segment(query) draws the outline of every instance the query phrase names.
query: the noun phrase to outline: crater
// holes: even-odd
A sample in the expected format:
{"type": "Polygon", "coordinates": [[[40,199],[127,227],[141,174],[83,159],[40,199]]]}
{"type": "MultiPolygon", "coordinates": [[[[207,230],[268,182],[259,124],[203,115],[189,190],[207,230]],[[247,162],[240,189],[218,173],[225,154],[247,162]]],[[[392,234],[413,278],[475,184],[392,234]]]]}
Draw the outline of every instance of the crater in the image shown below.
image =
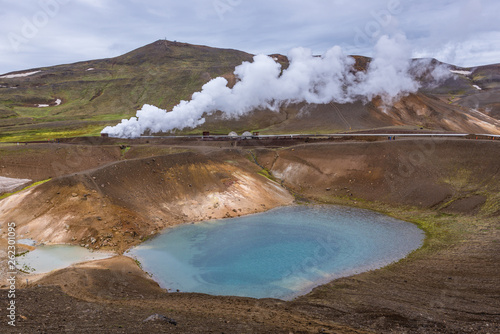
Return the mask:
{"type": "Polygon", "coordinates": [[[159,236],[132,249],[128,255],[136,258],[147,272],[164,288],[186,292],[195,292],[216,295],[228,295],[261,298],[272,298],[289,299],[308,292],[314,287],[337,278],[383,267],[406,256],[422,244],[424,233],[415,225],[370,211],[338,206],[291,206],[276,209],[263,213],[238,218],[205,222],[174,227],[159,236]]]}

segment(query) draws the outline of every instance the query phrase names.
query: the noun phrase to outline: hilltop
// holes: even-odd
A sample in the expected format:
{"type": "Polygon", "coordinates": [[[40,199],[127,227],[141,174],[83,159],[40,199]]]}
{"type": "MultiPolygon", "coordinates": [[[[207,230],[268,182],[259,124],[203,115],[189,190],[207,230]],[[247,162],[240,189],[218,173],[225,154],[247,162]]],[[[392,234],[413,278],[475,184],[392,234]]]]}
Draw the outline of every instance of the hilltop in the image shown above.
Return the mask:
{"type": "Polygon", "coordinates": [[[137,109],[147,102],[163,108],[171,108],[183,99],[189,99],[192,93],[199,90],[210,79],[232,72],[236,66],[253,58],[250,54],[234,50],[225,50],[160,40],[115,58],[87,61],[66,65],[33,69],[0,76],[0,124],[3,140],[36,139],[45,139],[71,135],[98,135],[104,126],[118,123],[120,119],[134,116],[137,109]]]}
{"type": "MultiPolygon", "coordinates": [[[[98,135],[106,125],[114,125],[124,118],[131,118],[145,103],[169,110],[182,100],[187,100],[207,82],[215,77],[224,76],[232,86],[235,82],[233,69],[244,61],[252,61],[252,55],[241,51],[216,48],[162,40],[150,44],[115,58],[87,61],[72,64],[38,68],[0,75],[0,141],[44,140],[65,137],[88,135],[98,135]]],[[[278,112],[259,110],[237,120],[224,119],[219,115],[210,116],[202,127],[184,131],[184,133],[198,133],[209,131],[225,134],[232,130],[240,132],[251,130],[267,133],[317,133],[394,128],[409,130],[438,130],[443,131],[500,134],[500,64],[472,68],[460,68],[449,65],[455,76],[436,86],[432,86],[427,82],[422,82],[423,89],[402,99],[389,109],[384,108],[376,98],[369,103],[336,104],[332,103],[327,105],[293,104],[283,108],[278,112]]],[[[356,56],[356,70],[364,70],[369,62],[369,58],[356,56]]],[[[288,65],[288,58],[281,55],[272,55],[285,69],[288,65]]],[[[440,62],[433,61],[434,66],[440,62]]]]}

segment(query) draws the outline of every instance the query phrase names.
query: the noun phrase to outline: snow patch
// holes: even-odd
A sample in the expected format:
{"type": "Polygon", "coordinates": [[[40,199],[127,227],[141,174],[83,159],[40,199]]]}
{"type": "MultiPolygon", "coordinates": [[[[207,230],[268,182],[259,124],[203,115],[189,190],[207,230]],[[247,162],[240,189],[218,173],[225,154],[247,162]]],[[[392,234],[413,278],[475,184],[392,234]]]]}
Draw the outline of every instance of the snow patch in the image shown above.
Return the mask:
{"type": "Polygon", "coordinates": [[[29,179],[20,179],[5,177],[0,176],[0,193],[5,193],[10,192],[26,184],[31,182],[31,180],[29,179]]]}
{"type": "Polygon", "coordinates": [[[0,76],[0,78],[8,78],[8,79],[12,78],[25,77],[30,76],[37,73],[41,72],[39,69],[38,71],[28,72],[16,74],[12,74],[8,75],[0,76]]]}
{"type": "Polygon", "coordinates": [[[27,239],[23,239],[17,240],[17,244],[27,245],[28,246],[32,246],[32,247],[36,245],[37,241],[29,238],[25,238],[27,239]]]}
{"type": "MultiPolygon", "coordinates": [[[[50,104],[37,104],[36,106],[39,108],[51,107],[50,106],[50,104]]],[[[61,99],[56,99],[55,104],[54,106],[58,106],[61,105],[62,101],[61,99]]]]}
{"type": "Polygon", "coordinates": [[[455,70],[450,70],[452,69],[448,70],[452,73],[459,74],[466,76],[471,75],[472,73],[471,71],[455,70]]]}
{"type": "Polygon", "coordinates": [[[91,71],[95,70],[95,68],[89,68],[85,71],[91,71]]]}
{"type": "Polygon", "coordinates": [[[478,90],[482,90],[482,88],[477,85],[474,85],[472,86],[478,90]]]}

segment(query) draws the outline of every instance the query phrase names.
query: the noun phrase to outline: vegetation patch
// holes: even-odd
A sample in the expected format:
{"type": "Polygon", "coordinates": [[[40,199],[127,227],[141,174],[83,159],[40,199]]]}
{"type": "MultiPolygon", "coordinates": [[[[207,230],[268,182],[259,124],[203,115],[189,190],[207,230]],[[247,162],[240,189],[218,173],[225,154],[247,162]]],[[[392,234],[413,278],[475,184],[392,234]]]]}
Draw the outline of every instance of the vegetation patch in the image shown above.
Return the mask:
{"type": "Polygon", "coordinates": [[[10,196],[28,189],[36,186],[47,182],[51,180],[52,179],[47,179],[42,181],[36,182],[18,191],[17,191],[10,193],[6,193],[0,196],[0,200],[1,200],[10,196]]]}
{"type": "Polygon", "coordinates": [[[442,213],[429,209],[407,206],[394,206],[379,202],[373,202],[347,197],[329,196],[317,199],[321,203],[351,206],[378,212],[394,218],[413,223],[425,232],[426,236],[423,247],[415,253],[423,252],[421,253],[433,252],[453,244],[461,240],[467,235],[467,231],[475,227],[469,221],[474,221],[474,217],[467,217],[456,214],[442,213]]]}
{"type": "Polygon", "coordinates": [[[258,174],[263,176],[267,178],[272,181],[277,182],[277,181],[274,177],[269,171],[270,170],[265,169],[261,169],[258,173],[258,174]]]}
{"type": "Polygon", "coordinates": [[[54,141],[60,138],[82,137],[87,136],[98,136],[104,127],[101,125],[92,125],[90,126],[86,126],[79,128],[66,129],[62,128],[50,129],[46,128],[26,130],[16,130],[5,132],[0,135],[0,142],[8,142],[13,143],[18,142],[41,141],[54,141]]]}
{"type": "Polygon", "coordinates": [[[143,270],[143,268],[141,262],[136,258],[133,259],[134,261],[141,270],[143,270]]]}

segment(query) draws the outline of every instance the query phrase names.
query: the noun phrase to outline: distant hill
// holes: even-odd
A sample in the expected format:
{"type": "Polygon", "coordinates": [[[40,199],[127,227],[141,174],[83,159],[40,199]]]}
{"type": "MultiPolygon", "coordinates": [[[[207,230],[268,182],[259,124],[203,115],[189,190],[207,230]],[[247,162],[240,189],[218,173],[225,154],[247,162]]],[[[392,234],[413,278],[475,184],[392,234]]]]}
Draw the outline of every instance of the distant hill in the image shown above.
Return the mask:
{"type": "MultiPolygon", "coordinates": [[[[0,76],[0,141],[41,140],[67,136],[96,135],[107,125],[114,125],[122,119],[131,117],[144,104],[151,104],[169,110],[181,100],[186,100],[212,78],[224,75],[232,85],[235,81],[232,73],[235,67],[243,62],[252,60],[252,55],[245,52],[160,40],[118,57],[15,72],[0,76]]],[[[404,98],[388,110],[381,108],[380,102],[375,100],[367,104],[289,105],[278,112],[258,111],[237,120],[227,120],[218,115],[210,116],[202,127],[184,131],[186,133],[199,133],[204,130],[227,134],[231,131],[259,130],[264,133],[330,132],[385,128],[421,129],[500,134],[500,65],[490,65],[469,69],[451,67],[456,76],[437,87],[423,88],[417,93],[404,98]]],[[[358,56],[356,66],[358,70],[366,67],[371,59],[358,56]]],[[[273,55],[285,68],[289,62],[285,56],[273,55]]]]}
{"type": "Polygon", "coordinates": [[[160,40],[115,58],[81,62],[67,65],[32,69],[7,75],[0,76],[0,138],[4,141],[10,138],[16,140],[20,137],[25,136],[30,139],[74,135],[92,134],[97,135],[105,125],[115,124],[122,118],[134,116],[136,111],[146,103],[153,104],[162,108],[171,108],[183,99],[189,99],[192,93],[201,89],[202,85],[212,78],[233,72],[235,66],[252,59],[252,55],[234,50],[227,50],[160,40]],[[34,73],[23,77],[23,73],[34,73]]]}
{"type": "MultiPolygon", "coordinates": [[[[366,104],[359,102],[344,104],[331,103],[326,105],[292,104],[275,113],[268,111],[256,111],[237,120],[225,120],[222,116],[208,117],[207,123],[191,132],[198,133],[202,130],[213,131],[229,131],[260,130],[261,134],[272,133],[326,133],[376,129],[395,130],[430,130],[456,132],[500,134],[500,64],[471,68],[461,68],[431,60],[430,66],[447,65],[454,75],[438,85],[433,82],[427,82],[421,78],[422,88],[416,93],[403,98],[388,109],[383,107],[381,101],[375,99],[366,104]]],[[[371,60],[369,57],[356,56],[355,70],[365,70],[371,60]]],[[[286,68],[289,62],[285,56],[273,55],[286,68]]]]}

